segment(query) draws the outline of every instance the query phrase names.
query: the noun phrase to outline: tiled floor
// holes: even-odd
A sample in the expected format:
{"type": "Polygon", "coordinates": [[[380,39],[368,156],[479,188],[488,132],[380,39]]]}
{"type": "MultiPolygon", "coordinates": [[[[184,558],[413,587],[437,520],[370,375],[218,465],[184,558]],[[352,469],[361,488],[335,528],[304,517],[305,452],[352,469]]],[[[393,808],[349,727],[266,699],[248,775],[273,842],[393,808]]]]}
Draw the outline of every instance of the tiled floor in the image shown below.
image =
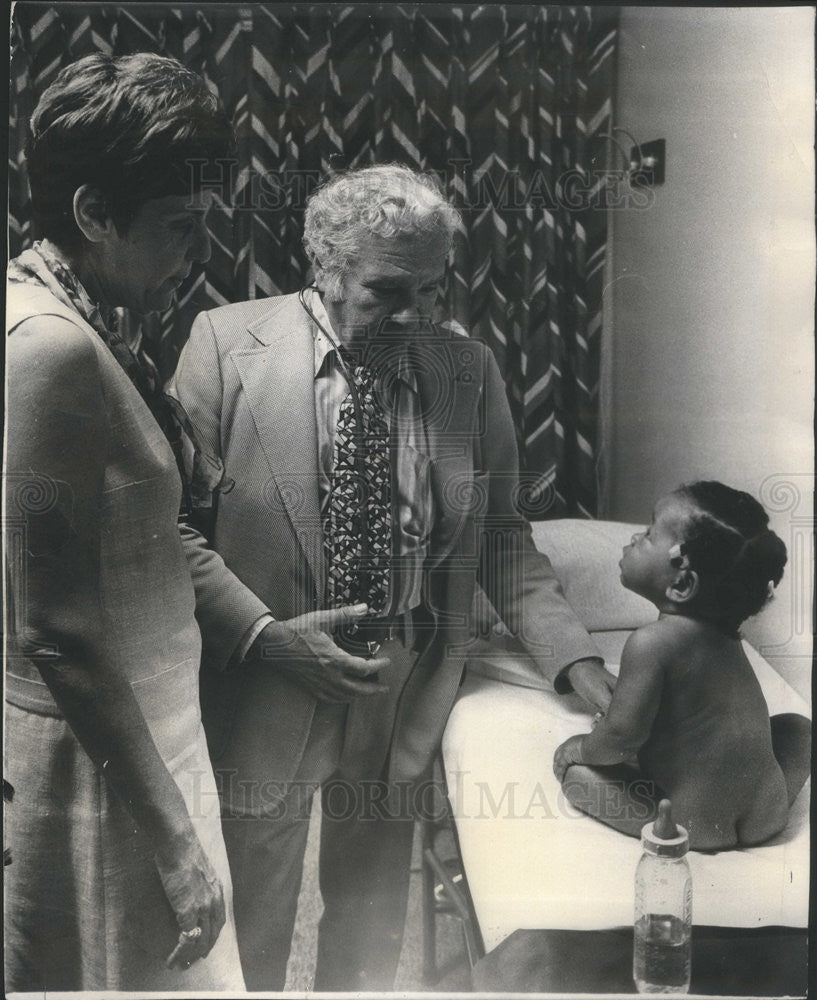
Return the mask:
{"type": "MultiPolygon", "coordinates": [[[[313,979],[317,940],[317,926],[322,907],[317,880],[317,856],[319,837],[319,804],[316,797],[317,810],[312,820],[306,854],[303,880],[290,958],[287,971],[286,989],[301,992],[310,990],[313,979]]],[[[423,984],[421,884],[419,839],[415,833],[407,917],[403,947],[395,983],[395,991],[433,990],[435,986],[423,984]]],[[[465,954],[459,922],[455,918],[442,915],[437,919],[437,961],[441,975],[446,976],[446,989],[467,990],[470,984],[465,961],[465,954]]]]}

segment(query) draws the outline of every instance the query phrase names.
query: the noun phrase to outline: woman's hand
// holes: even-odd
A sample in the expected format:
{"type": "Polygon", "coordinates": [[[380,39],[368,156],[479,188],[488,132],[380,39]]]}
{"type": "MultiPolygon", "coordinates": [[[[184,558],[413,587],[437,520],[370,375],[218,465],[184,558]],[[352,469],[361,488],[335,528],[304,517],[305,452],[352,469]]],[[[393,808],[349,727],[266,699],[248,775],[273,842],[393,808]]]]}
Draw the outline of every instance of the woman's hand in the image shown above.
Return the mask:
{"type": "Polygon", "coordinates": [[[226,920],[225,906],[222,885],[192,828],[187,835],[176,839],[176,843],[164,845],[156,852],[155,861],[164,890],[176,916],[180,931],[178,943],[166,960],[169,968],[186,968],[210,952],[226,920]]]}
{"type": "Polygon", "coordinates": [[[569,738],[558,747],[554,754],[553,769],[556,777],[562,784],[567,768],[573,764],[583,764],[581,749],[584,738],[584,735],[576,735],[569,738]]]}

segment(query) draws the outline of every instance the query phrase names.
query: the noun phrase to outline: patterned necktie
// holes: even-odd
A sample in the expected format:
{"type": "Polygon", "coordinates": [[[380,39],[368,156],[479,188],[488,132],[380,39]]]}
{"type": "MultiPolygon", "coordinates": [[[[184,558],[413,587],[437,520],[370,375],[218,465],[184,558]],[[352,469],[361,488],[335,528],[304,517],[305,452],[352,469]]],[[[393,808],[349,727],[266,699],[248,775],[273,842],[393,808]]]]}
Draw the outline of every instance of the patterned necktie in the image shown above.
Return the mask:
{"type": "Polygon", "coordinates": [[[375,371],[359,364],[352,372],[359,395],[363,427],[358,426],[351,390],[341,403],[334,443],[334,465],[331,477],[329,502],[324,520],[324,544],[327,563],[328,607],[366,602],[371,613],[380,614],[386,610],[388,601],[392,530],[391,501],[391,473],[389,457],[389,432],[383,409],[374,390],[375,371]]]}

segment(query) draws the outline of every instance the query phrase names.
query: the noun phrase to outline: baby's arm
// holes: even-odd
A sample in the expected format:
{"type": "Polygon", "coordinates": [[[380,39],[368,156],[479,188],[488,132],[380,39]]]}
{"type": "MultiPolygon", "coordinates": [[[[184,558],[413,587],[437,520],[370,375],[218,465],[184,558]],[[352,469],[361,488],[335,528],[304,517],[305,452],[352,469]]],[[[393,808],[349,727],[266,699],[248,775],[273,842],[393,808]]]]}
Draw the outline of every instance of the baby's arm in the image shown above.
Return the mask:
{"type": "Polygon", "coordinates": [[[557,749],[554,756],[554,772],[561,783],[570,764],[607,765],[619,764],[627,760],[642,746],[649,736],[659,705],[667,656],[665,633],[660,621],[634,632],[628,639],[622,654],[619,676],[608,711],[591,733],[570,738],[557,749]]]}

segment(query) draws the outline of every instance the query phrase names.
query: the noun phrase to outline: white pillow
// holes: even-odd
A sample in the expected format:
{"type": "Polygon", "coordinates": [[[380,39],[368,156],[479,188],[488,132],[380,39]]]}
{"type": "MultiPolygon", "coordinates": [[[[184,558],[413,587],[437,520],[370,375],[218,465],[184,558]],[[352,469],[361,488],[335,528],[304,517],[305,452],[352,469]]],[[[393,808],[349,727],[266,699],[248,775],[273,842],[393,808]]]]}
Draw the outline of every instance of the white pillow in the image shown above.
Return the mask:
{"type": "Polygon", "coordinates": [[[596,631],[637,628],[657,619],[657,609],[648,601],[624,588],[620,581],[618,564],[624,547],[643,526],[610,521],[598,521],[574,519],[560,519],[532,523],[533,537],[537,548],[549,557],[569,603],[589,632],[596,631]]]}
{"type": "MultiPolygon", "coordinates": [[[[656,619],[658,611],[651,603],[627,590],[620,584],[618,563],[622,549],[642,526],[616,522],[562,519],[532,524],[534,541],[538,549],[548,555],[570,605],[590,632],[613,632],[614,656],[605,648],[599,649],[604,657],[616,662],[627,633],[656,619]]],[[[504,632],[495,610],[479,586],[475,594],[474,617],[478,635],[487,636],[494,626],[494,634],[487,639],[476,640],[466,656],[469,671],[523,687],[552,690],[552,685],[545,679],[517,640],[504,632]]]]}

